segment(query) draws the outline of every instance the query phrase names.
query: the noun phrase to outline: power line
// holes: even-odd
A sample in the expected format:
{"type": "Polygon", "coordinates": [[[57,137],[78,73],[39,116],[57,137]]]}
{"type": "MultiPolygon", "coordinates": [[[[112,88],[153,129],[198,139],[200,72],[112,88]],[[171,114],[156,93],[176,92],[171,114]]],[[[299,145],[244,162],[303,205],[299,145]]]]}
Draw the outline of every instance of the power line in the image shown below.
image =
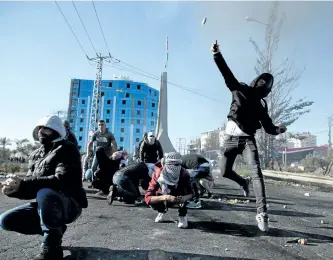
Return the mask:
{"type": "Polygon", "coordinates": [[[69,23],[61,9],[57,2],[58,1],[54,1],[56,4],[64,19],[71,31],[78,43],[82,51],[85,55],[87,58],[88,56],[81,44],[73,29],[72,28],[69,23]]]}
{"type": "MultiPolygon", "coordinates": [[[[107,66],[116,68],[120,70],[126,71],[139,75],[155,80],[160,80],[159,77],[153,74],[128,63],[124,62],[114,57],[112,57],[109,52],[110,57],[111,56],[111,60],[116,61],[114,65],[110,65],[104,64],[107,66]],[[125,65],[134,69],[136,70],[134,70],[123,67],[116,63],[121,63],[125,65]],[[137,70],[139,71],[134,71],[137,70]]],[[[196,94],[211,100],[215,102],[221,103],[223,101],[208,96],[195,90],[172,82],[168,81],[168,84],[189,92],[196,94]]],[[[86,53],[83,48],[74,31],[68,22],[65,16],[57,2],[58,1],[55,1],[62,15],[77,41],[85,55],[89,59],[88,55],[86,53]]],[[[109,48],[102,28],[94,2],[92,0],[92,2],[98,22],[104,39],[105,44],[108,50],[109,50],[109,48]]],[[[81,22],[82,26],[83,26],[92,46],[96,53],[96,50],[89,35],[83,22],[75,5],[73,1],[72,2],[81,22]]]]}
{"type": "MultiPolygon", "coordinates": [[[[201,96],[211,100],[215,102],[222,103],[222,101],[218,99],[213,98],[195,90],[178,84],[168,81],[168,85],[169,84],[178,88],[201,96]]],[[[151,76],[126,68],[120,66],[115,64],[113,65],[108,65],[106,64],[105,66],[117,68],[117,69],[133,73],[139,75],[155,80],[159,81],[160,79],[156,76],[150,73],[149,74],[153,76],[151,76]]],[[[135,67],[134,65],[133,67],[135,67]]],[[[141,71],[143,71],[142,69],[141,71]]]]}
{"type": "Polygon", "coordinates": [[[154,76],[150,76],[143,73],[138,72],[134,70],[131,70],[127,68],[122,67],[118,65],[114,64],[113,65],[105,64],[105,66],[112,67],[120,70],[129,72],[139,75],[152,79],[157,80],[161,80],[158,77],[154,76]]]}
{"type": "Polygon", "coordinates": [[[149,72],[143,70],[135,66],[125,62],[113,57],[112,59],[118,62],[118,63],[122,63],[127,66],[142,72],[148,75],[155,77],[157,77],[157,76],[149,72]]]}
{"type": "Polygon", "coordinates": [[[92,2],[95,12],[99,25],[100,28],[104,39],[105,44],[107,48],[108,53],[110,54],[110,50],[107,43],[102,27],[100,22],[99,17],[94,3],[92,0],[92,2]]]}
{"type": "Polygon", "coordinates": [[[83,27],[90,42],[95,52],[96,53],[97,53],[96,49],[90,37],[84,24],[82,19],[81,18],[81,17],[78,11],[74,2],[72,0],[72,3],[80,20],[83,27]]]}

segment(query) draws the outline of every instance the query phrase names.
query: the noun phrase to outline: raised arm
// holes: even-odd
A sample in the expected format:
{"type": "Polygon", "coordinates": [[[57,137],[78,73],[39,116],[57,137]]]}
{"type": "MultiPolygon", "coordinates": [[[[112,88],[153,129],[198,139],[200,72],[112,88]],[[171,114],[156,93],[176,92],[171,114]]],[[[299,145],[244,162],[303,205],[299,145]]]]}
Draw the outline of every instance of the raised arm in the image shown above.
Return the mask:
{"type": "Polygon", "coordinates": [[[219,46],[216,39],[216,41],[212,44],[211,49],[211,50],[214,54],[214,60],[217,66],[221,73],[224,78],[226,85],[229,89],[231,91],[236,90],[239,88],[240,84],[233,74],[229,67],[228,66],[220,51],[219,46]]]}

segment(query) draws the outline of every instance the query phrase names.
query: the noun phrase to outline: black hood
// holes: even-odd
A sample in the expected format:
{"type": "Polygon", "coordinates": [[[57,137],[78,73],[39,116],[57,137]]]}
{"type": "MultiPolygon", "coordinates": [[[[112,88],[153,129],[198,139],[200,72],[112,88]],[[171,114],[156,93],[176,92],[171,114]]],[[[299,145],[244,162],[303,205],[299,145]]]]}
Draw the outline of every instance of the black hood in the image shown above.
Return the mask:
{"type": "Polygon", "coordinates": [[[274,81],[274,77],[271,74],[267,73],[263,73],[252,81],[250,85],[250,86],[254,88],[258,94],[260,98],[265,98],[271,92],[273,85],[274,81]],[[266,83],[262,85],[260,85],[258,84],[260,79],[264,80],[266,83]]]}

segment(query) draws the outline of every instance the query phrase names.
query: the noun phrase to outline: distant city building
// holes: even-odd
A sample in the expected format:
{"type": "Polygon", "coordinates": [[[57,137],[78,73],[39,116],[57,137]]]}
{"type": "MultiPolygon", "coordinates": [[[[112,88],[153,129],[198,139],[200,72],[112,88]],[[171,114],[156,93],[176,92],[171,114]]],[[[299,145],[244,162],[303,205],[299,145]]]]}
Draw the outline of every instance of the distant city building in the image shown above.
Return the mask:
{"type": "MultiPolygon", "coordinates": [[[[123,147],[129,152],[133,152],[133,146],[138,145],[143,136],[143,132],[156,131],[159,95],[159,91],[150,87],[145,83],[132,81],[127,77],[115,77],[111,80],[103,80],[101,89],[100,114],[100,119],[105,121],[108,129],[114,134],[119,147],[123,147]]],[[[84,152],[89,138],[88,127],[92,101],[92,93],[94,84],[94,80],[78,79],[71,79],[68,113],[68,117],[70,124],[72,130],[75,134],[82,152],[84,152]]]]}
{"type": "Polygon", "coordinates": [[[311,154],[312,155],[324,157],[328,155],[328,148],[327,144],[322,146],[306,147],[302,148],[295,148],[281,149],[277,151],[280,155],[284,164],[285,157],[287,157],[287,165],[289,165],[293,163],[300,163],[306,156],[311,154]]]}
{"type": "Polygon", "coordinates": [[[187,145],[187,152],[190,154],[200,154],[201,148],[200,138],[197,139],[189,141],[191,142],[187,145]]]}
{"type": "Polygon", "coordinates": [[[220,140],[222,128],[218,128],[218,129],[212,131],[201,133],[200,138],[201,147],[201,151],[205,154],[205,157],[211,160],[217,160],[219,156],[220,152],[220,140]]]}
{"type": "Polygon", "coordinates": [[[303,132],[305,133],[299,133],[294,136],[295,137],[289,138],[287,140],[287,147],[290,148],[300,148],[313,147],[317,145],[317,137],[308,132],[303,132]]]}

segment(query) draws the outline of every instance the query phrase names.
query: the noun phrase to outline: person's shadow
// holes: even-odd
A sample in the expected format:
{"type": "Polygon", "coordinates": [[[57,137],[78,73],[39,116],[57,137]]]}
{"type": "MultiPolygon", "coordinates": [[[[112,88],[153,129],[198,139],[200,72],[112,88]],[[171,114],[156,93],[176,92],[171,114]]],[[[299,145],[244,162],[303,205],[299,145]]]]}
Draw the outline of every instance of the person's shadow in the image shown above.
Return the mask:
{"type": "Polygon", "coordinates": [[[192,254],[172,252],[164,251],[159,249],[149,250],[113,250],[105,248],[93,247],[64,247],[65,255],[64,259],[69,260],[98,260],[134,260],[132,259],[141,260],[178,260],[191,259],[197,257],[197,259],[214,260],[223,260],[227,259],[234,260],[254,260],[256,259],[246,258],[226,257],[210,256],[206,255],[192,254]],[[66,251],[70,251],[70,255],[66,255],[66,251]]]}

